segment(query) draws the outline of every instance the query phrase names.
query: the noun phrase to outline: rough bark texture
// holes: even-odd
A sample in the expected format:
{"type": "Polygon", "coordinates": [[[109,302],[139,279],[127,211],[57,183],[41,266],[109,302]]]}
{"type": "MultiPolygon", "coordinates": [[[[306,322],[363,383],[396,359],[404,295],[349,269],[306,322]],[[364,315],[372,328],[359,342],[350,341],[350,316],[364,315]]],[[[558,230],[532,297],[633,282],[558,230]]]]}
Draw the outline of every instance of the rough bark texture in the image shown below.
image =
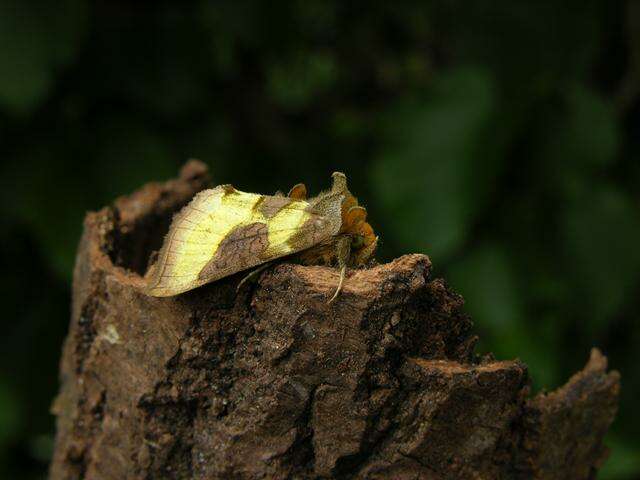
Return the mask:
{"type": "Polygon", "coordinates": [[[431,278],[429,257],[408,254],[388,264],[350,272],[342,294],[331,306],[326,303],[339,278],[335,269],[282,263],[264,272],[257,283],[235,290],[241,274],[173,298],[149,298],[136,290],[153,251],[158,249],[173,213],[208,183],[206,168],[193,161],[184,168],[179,179],[163,184],[152,184],[102,210],[87,216],[76,263],[71,324],[61,363],[61,390],[52,410],[58,418],[56,444],[50,479],[303,479],[307,478],[382,479],[591,479],[607,455],[602,439],[615,415],[619,390],[619,374],[606,372],[606,359],[595,349],[586,367],[558,391],[529,398],[527,367],[518,361],[479,360],[473,352],[475,339],[460,296],[452,292],[441,279],[431,278]]]}

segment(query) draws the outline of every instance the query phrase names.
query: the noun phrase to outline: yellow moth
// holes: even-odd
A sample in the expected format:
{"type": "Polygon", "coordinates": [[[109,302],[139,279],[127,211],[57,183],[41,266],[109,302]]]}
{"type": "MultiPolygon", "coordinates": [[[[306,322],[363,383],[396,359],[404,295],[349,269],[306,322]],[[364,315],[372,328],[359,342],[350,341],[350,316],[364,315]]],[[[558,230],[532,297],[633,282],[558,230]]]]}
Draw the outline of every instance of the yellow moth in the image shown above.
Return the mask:
{"type": "Polygon", "coordinates": [[[295,256],[296,260],[306,264],[323,263],[337,263],[341,270],[340,280],[331,302],[341,290],[347,266],[359,266],[367,262],[375,250],[378,239],[366,219],[366,211],[348,190],[345,175],[336,171],[332,176],[332,189],[311,199],[306,199],[306,188],[302,183],[293,187],[287,196],[279,194],[272,196],[242,192],[227,184],[199,192],[175,217],[156,261],[146,274],[144,292],[149,295],[160,297],[176,295],[239,272],[258,267],[285,256],[295,256]]]}

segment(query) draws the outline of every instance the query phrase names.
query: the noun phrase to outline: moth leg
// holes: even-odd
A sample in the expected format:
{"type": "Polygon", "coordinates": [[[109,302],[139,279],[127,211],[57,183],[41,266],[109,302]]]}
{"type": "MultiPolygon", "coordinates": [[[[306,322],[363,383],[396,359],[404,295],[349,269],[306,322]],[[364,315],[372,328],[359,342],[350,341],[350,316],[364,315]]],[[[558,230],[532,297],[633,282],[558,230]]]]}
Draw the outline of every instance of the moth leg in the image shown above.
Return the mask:
{"type": "Polygon", "coordinates": [[[253,279],[257,277],[260,273],[273,264],[273,262],[268,262],[259,266],[252,270],[246,275],[241,279],[236,288],[237,293],[243,285],[248,281],[253,279]]]}
{"type": "Polygon", "coordinates": [[[338,264],[340,268],[340,277],[338,285],[334,294],[328,302],[329,305],[336,299],[342,289],[342,288],[346,274],[347,263],[349,259],[351,247],[351,237],[347,235],[340,237],[336,243],[336,255],[338,260],[338,264]]]}
{"type": "Polygon", "coordinates": [[[307,190],[305,184],[301,183],[298,183],[292,187],[288,194],[288,197],[295,200],[306,200],[307,196],[307,190]]]}

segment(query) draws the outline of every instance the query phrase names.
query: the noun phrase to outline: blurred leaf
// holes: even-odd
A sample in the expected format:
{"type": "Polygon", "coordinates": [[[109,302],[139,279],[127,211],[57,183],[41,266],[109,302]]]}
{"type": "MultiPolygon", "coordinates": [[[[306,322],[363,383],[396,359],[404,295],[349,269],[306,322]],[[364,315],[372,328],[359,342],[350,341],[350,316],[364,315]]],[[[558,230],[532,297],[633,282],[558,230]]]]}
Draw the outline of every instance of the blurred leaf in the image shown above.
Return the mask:
{"type": "Polygon", "coordinates": [[[629,1],[625,3],[625,31],[627,38],[627,44],[626,46],[629,51],[628,63],[627,70],[623,77],[615,99],[618,110],[623,113],[627,111],[637,102],[640,95],[640,2],[629,1]]]}
{"type": "Polygon", "coordinates": [[[189,130],[181,139],[178,158],[180,162],[190,158],[195,158],[206,162],[209,166],[211,176],[214,184],[218,184],[234,179],[228,173],[237,169],[239,164],[233,154],[233,136],[228,125],[221,121],[221,116],[214,113],[210,119],[202,121],[195,127],[189,130]]]}
{"type": "Polygon", "coordinates": [[[494,95],[492,81],[482,70],[467,68],[440,74],[425,95],[419,98],[405,98],[394,108],[386,112],[382,130],[382,149],[372,168],[372,185],[377,191],[377,199],[385,212],[389,231],[406,248],[429,253],[439,264],[463,244],[476,216],[486,204],[501,171],[504,158],[498,152],[504,139],[494,129],[494,95]]]}
{"type": "Polygon", "coordinates": [[[545,136],[540,156],[545,174],[554,173],[550,180],[555,189],[565,189],[570,194],[579,189],[586,178],[612,164],[618,151],[620,136],[614,109],[595,93],[580,86],[575,86],[567,93],[564,111],[545,125],[545,136]]]}
{"type": "Polygon", "coordinates": [[[555,153],[560,161],[563,156],[566,161],[574,162],[582,167],[589,167],[595,169],[599,169],[610,165],[614,159],[619,146],[619,135],[617,121],[614,110],[604,99],[587,89],[578,86],[569,92],[568,98],[570,117],[565,128],[559,132],[558,142],[562,142],[564,146],[559,145],[555,153]]]}
{"type": "Polygon", "coordinates": [[[138,65],[129,67],[138,74],[125,85],[137,98],[172,120],[178,115],[188,114],[210,103],[217,93],[211,82],[210,75],[212,71],[209,51],[202,46],[206,39],[205,31],[194,27],[196,20],[193,15],[178,5],[166,4],[159,8],[159,29],[161,33],[152,32],[153,48],[150,49],[148,44],[143,44],[141,48],[131,46],[137,40],[137,32],[132,32],[132,37],[126,38],[122,47],[124,51],[129,52],[135,47],[135,55],[124,56],[138,65]]]}
{"type": "Polygon", "coordinates": [[[607,321],[625,302],[633,298],[635,285],[640,279],[640,210],[622,193],[608,186],[594,189],[573,200],[564,213],[564,218],[561,224],[567,270],[575,288],[575,303],[584,316],[600,324],[607,321]]]}
{"type": "Polygon", "coordinates": [[[600,4],[595,1],[581,2],[581,8],[577,8],[570,2],[531,2],[527,0],[513,0],[507,3],[499,2],[469,2],[462,0],[442,2],[446,15],[439,24],[449,26],[450,47],[459,61],[484,64],[494,72],[509,98],[518,98],[529,102],[534,96],[543,95],[562,86],[564,82],[586,74],[599,52],[601,34],[598,20],[600,16],[600,4]]]}
{"type": "Polygon", "coordinates": [[[107,204],[114,200],[117,196],[130,193],[151,180],[157,181],[166,180],[175,176],[180,163],[185,162],[187,158],[178,160],[173,158],[169,151],[167,146],[159,137],[139,124],[124,118],[116,117],[105,122],[100,128],[98,133],[99,141],[97,157],[94,164],[96,177],[101,187],[102,203],[107,204]]]}
{"type": "Polygon", "coordinates": [[[81,232],[83,218],[87,210],[99,208],[113,201],[117,196],[131,192],[151,179],[167,179],[175,175],[179,162],[171,157],[165,144],[156,136],[136,123],[120,118],[105,121],[101,126],[97,127],[93,145],[81,153],[82,157],[93,156],[93,164],[77,166],[77,153],[70,148],[66,157],[60,154],[62,147],[58,138],[42,139],[39,148],[27,149],[8,161],[1,173],[9,186],[1,191],[4,208],[9,208],[9,214],[28,226],[52,269],[62,278],[69,279],[75,259],[75,251],[81,232]]]}
{"type": "Polygon", "coordinates": [[[287,62],[278,61],[269,69],[267,87],[268,93],[278,104],[288,109],[295,110],[302,108],[312,101],[314,97],[324,92],[336,82],[338,74],[337,66],[332,56],[325,53],[311,53],[299,54],[287,62]]]}
{"type": "Polygon", "coordinates": [[[640,451],[637,446],[633,446],[623,440],[613,435],[608,435],[605,443],[610,449],[610,456],[605,463],[598,476],[599,480],[626,480],[635,478],[640,471],[640,451]]]}
{"type": "Polygon", "coordinates": [[[366,123],[366,119],[364,115],[352,109],[343,108],[336,111],[332,123],[332,132],[337,138],[356,139],[367,133],[365,129],[366,123]]]}
{"type": "Polygon", "coordinates": [[[339,5],[335,3],[324,0],[294,0],[291,4],[297,29],[306,35],[312,35],[318,38],[323,38],[328,36],[335,35],[336,21],[338,13],[339,5]]]}
{"type": "Polygon", "coordinates": [[[490,244],[475,249],[462,260],[454,264],[449,272],[450,283],[463,294],[466,300],[466,307],[480,326],[496,334],[501,332],[514,330],[517,326],[523,322],[523,303],[521,298],[517,273],[513,269],[510,261],[503,249],[496,245],[490,244]]]}
{"type": "Polygon", "coordinates": [[[214,61],[218,71],[225,75],[230,75],[239,67],[237,55],[244,49],[258,44],[261,31],[259,24],[260,15],[259,8],[249,2],[216,2],[204,0],[201,3],[201,18],[211,38],[211,48],[214,57],[214,61]]]}
{"type": "Polygon", "coordinates": [[[6,442],[10,440],[20,429],[22,422],[22,410],[18,401],[11,387],[0,376],[0,447],[4,446],[6,442]]]}
{"type": "Polygon", "coordinates": [[[41,434],[43,435],[38,435],[33,438],[30,443],[30,452],[32,457],[41,462],[46,463],[50,462],[53,454],[54,448],[54,435],[41,434]]]}
{"type": "MultiPolygon", "coordinates": [[[[480,352],[484,348],[495,353],[498,358],[511,358],[518,357],[527,363],[537,385],[546,388],[554,387],[559,379],[554,353],[549,347],[553,342],[553,332],[544,332],[543,328],[536,328],[536,324],[531,324],[527,315],[522,280],[514,267],[505,247],[492,244],[486,244],[474,249],[450,268],[447,277],[453,288],[461,293],[465,299],[465,308],[471,315],[477,328],[481,331],[480,352]]],[[[550,324],[539,319],[532,319],[542,326],[550,324]]]]}
{"type": "Polygon", "coordinates": [[[75,258],[75,249],[80,235],[84,213],[91,206],[91,190],[85,188],[81,179],[83,172],[74,169],[72,163],[67,159],[55,162],[56,152],[54,145],[43,143],[40,148],[26,151],[7,161],[1,173],[8,186],[1,191],[2,202],[13,219],[29,227],[44,256],[48,259],[49,266],[62,278],[69,279],[75,258]]]}
{"type": "Polygon", "coordinates": [[[0,72],[0,103],[14,113],[25,114],[37,107],[44,98],[54,81],[54,76],[60,68],[68,64],[77,52],[86,26],[87,9],[84,0],[63,0],[59,2],[8,0],[0,0],[0,72]]]}
{"type": "Polygon", "coordinates": [[[80,88],[86,91],[89,98],[105,96],[111,102],[114,98],[123,99],[135,104],[137,111],[151,110],[154,121],[158,116],[175,124],[181,116],[192,115],[200,109],[208,113],[211,100],[220,98],[219,92],[211,77],[214,70],[206,43],[208,38],[204,29],[199,23],[195,12],[167,2],[163,2],[152,8],[141,7],[141,11],[148,11],[146,21],[136,24],[133,17],[124,13],[134,5],[125,6],[109,3],[100,6],[111,19],[107,28],[98,31],[95,41],[99,46],[90,67],[80,72],[87,78],[80,88]]]}

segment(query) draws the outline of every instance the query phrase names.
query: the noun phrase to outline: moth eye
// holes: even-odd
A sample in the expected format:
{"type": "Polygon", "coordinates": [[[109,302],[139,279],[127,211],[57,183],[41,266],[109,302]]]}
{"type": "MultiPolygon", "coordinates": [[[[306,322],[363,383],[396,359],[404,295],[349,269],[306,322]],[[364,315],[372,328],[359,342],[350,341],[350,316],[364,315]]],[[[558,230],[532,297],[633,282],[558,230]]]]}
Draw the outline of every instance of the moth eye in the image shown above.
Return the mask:
{"type": "Polygon", "coordinates": [[[353,249],[357,249],[361,248],[364,244],[364,240],[363,236],[359,235],[355,235],[352,239],[351,245],[353,249]]]}

